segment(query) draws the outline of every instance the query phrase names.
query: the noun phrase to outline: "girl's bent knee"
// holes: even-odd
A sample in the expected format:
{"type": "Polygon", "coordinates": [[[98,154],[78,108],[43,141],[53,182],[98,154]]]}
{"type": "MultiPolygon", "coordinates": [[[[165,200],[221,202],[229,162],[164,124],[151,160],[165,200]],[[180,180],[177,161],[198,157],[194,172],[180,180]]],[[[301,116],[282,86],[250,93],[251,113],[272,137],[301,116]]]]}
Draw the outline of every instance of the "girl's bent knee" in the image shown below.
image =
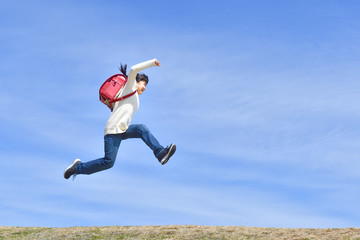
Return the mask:
{"type": "Polygon", "coordinates": [[[139,124],[139,126],[138,127],[140,132],[144,133],[149,132],[149,130],[145,124],[139,124]]]}
{"type": "Polygon", "coordinates": [[[102,163],[103,166],[107,169],[108,169],[114,166],[115,160],[109,159],[104,159],[102,163]]]}

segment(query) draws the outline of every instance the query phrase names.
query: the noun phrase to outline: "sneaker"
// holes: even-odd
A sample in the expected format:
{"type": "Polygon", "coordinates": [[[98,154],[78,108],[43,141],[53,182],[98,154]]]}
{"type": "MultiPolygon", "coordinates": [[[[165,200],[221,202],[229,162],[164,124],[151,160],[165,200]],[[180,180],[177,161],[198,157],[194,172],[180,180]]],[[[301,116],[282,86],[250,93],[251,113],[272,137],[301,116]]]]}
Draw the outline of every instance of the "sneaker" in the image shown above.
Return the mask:
{"type": "Polygon", "coordinates": [[[161,164],[163,165],[167,163],[171,156],[175,153],[176,149],[176,145],[175,144],[171,144],[171,145],[165,148],[165,153],[164,155],[159,157],[158,159],[161,164]]]}
{"type": "Polygon", "coordinates": [[[76,174],[76,166],[80,164],[81,163],[80,159],[75,159],[71,165],[66,169],[64,173],[64,177],[65,179],[69,179],[72,175],[76,174]]]}

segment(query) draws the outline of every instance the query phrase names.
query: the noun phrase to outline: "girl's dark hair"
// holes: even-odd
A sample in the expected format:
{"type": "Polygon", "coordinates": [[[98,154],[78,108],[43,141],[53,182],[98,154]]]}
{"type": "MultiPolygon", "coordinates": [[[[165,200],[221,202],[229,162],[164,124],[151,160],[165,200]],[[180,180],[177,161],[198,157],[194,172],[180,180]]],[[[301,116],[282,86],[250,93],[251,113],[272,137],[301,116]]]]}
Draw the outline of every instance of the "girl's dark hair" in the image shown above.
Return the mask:
{"type": "Polygon", "coordinates": [[[123,65],[124,64],[120,64],[119,71],[120,69],[121,73],[125,75],[126,76],[127,76],[127,72],[126,74],[127,68],[127,64],[123,65]]]}
{"type": "Polygon", "coordinates": [[[148,76],[142,73],[138,73],[136,76],[136,80],[137,82],[144,81],[145,81],[146,85],[147,85],[149,81],[148,76]]]}
{"type": "MultiPolygon", "coordinates": [[[[146,86],[147,85],[149,81],[148,76],[142,73],[138,73],[136,76],[136,80],[137,82],[144,81],[146,82],[146,86]]],[[[120,72],[126,76],[127,76],[127,72],[126,74],[127,68],[127,64],[120,64],[119,71],[120,69],[120,72]]]]}

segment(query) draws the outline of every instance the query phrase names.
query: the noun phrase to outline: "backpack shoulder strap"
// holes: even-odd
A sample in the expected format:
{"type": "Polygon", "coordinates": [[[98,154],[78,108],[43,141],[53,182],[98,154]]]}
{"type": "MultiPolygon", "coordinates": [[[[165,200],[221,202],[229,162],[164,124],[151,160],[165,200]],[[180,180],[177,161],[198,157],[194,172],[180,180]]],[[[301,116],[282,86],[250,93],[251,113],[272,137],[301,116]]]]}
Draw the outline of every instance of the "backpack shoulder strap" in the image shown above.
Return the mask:
{"type": "Polygon", "coordinates": [[[110,101],[112,103],[120,101],[130,97],[136,93],[137,91],[136,89],[135,91],[122,97],[114,99],[110,101]]]}

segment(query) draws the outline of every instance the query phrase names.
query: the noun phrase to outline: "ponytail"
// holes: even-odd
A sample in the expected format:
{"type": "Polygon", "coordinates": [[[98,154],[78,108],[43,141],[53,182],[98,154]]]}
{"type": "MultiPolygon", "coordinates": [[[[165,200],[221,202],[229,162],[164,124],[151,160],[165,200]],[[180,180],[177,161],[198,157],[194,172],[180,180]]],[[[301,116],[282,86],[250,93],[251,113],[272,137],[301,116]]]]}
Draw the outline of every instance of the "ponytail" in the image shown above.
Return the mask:
{"type": "Polygon", "coordinates": [[[127,76],[127,72],[126,74],[127,68],[127,64],[123,65],[124,64],[120,64],[119,71],[120,69],[121,73],[125,75],[126,76],[127,76]]]}

